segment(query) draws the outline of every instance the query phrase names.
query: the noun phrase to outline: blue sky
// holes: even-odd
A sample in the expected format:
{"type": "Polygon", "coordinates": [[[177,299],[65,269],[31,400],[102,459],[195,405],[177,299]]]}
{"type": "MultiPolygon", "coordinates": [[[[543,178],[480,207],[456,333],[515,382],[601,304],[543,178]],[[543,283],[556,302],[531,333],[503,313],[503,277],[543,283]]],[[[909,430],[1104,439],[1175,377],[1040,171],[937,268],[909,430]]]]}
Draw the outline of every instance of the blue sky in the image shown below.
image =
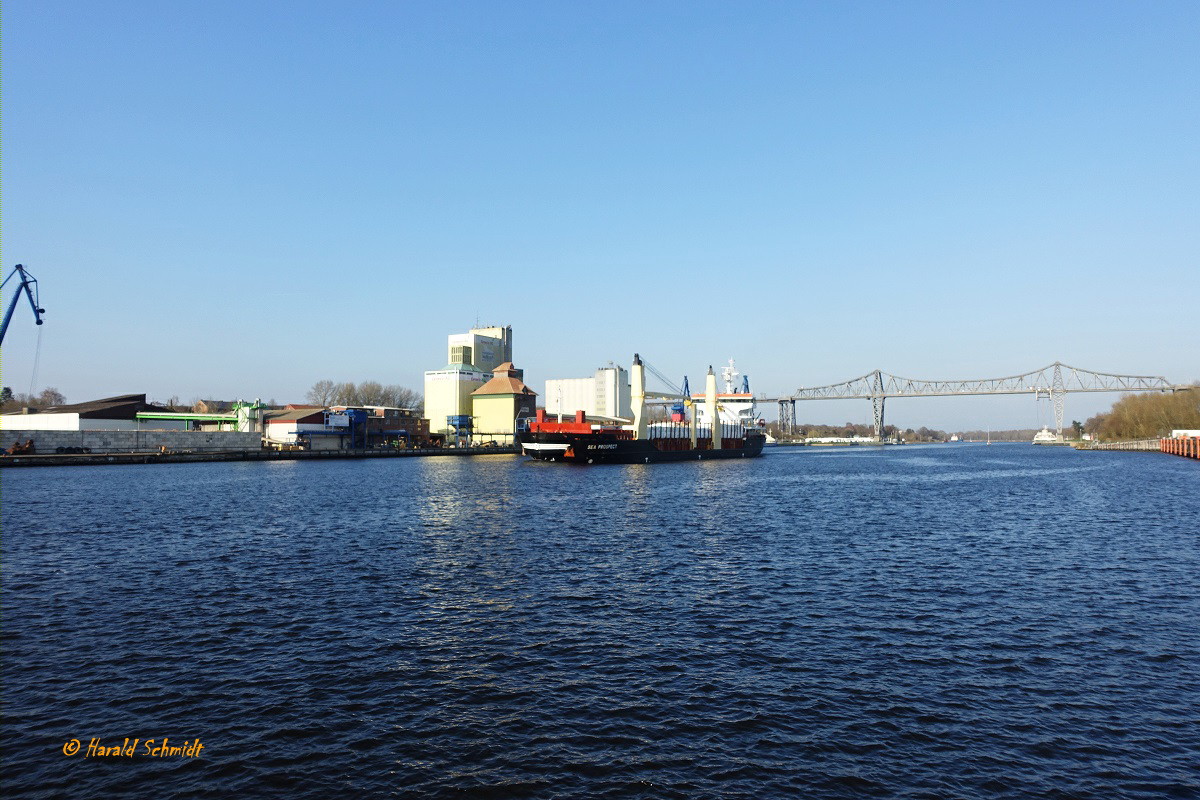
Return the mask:
{"type": "MultiPolygon", "coordinates": [[[[699,376],[733,356],[757,390],[773,395],[882,370],[914,378],[1010,376],[1057,360],[1102,371],[1200,379],[1195,307],[1200,288],[1200,6],[1196,3],[242,3],[8,2],[3,5],[3,270],[23,262],[39,279],[47,315],[40,345],[27,308],[18,310],[3,346],[3,382],[19,392],[55,385],[73,402],[119,393],[299,401],[314,380],[376,380],[421,388],[423,371],[444,364],[446,335],[482,323],[514,326],[517,363],[538,392],[548,377],[576,377],[639,352],[666,374],[699,376]]],[[[1033,399],[896,400],[889,422],[936,427],[1033,427],[1039,420],[1033,399]]],[[[802,419],[869,422],[865,402],[801,407],[802,419]]],[[[1083,420],[1117,398],[1095,395],[1068,397],[1067,416],[1083,420]]]]}

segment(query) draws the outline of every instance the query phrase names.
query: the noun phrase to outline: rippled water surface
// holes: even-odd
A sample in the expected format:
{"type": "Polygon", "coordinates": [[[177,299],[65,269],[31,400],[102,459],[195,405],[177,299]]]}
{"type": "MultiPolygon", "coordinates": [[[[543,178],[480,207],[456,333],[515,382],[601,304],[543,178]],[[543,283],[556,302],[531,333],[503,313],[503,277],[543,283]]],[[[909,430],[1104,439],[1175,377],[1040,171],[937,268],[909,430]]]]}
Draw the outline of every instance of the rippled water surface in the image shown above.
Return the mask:
{"type": "Polygon", "coordinates": [[[3,475],[3,790],[6,797],[746,797],[1197,797],[1200,791],[1200,463],[1156,454],[1079,453],[1063,448],[964,445],[851,450],[777,449],[756,460],[579,468],[502,456],[325,463],[284,462],[6,470],[3,475]],[[118,746],[125,738],[205,745],[198,757],[87,757],[91,739],[118,746]]]}

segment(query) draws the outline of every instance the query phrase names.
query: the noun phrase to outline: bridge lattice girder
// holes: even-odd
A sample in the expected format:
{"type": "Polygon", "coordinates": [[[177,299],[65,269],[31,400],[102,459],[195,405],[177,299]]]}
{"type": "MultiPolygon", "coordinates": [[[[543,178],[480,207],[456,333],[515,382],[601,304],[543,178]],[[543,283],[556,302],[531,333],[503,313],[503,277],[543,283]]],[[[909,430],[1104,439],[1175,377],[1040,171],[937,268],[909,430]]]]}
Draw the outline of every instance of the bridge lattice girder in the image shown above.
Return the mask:
{"type": "Polygon", "coordinates": [[[883,397],[912,397],[1046,393],[1136,391],[1171,391],[1187,387],[1170,383],[1166,378],[1159,376],[1140,376],[1105,373],[1073,367],[1058,361],[1045,367],[1014,376],[964,380],[924,380],[900,377],[877,370],[845,382],[816,387],[801,387],[790,396],[776,398],[780,401],[826,399],[873,399],[883,397]]]}
{"type": "Polygon", "coordinates": [[[1174,391],[1192,387],[1170,383],[1162,376],[1141,376],[1112,374],[1077,368],[1057,361],[1045,367],[1014,376],[965,380],[923,380],[900,377],[877,370],[845,382],[816,387],[801,387],[791,396],[775,398],[779,404],[781,424],[785,418],[789,421],[784,430],[790,430],[795,418],[794,405],[796,401],[823,399],[868,399],[872,401],[875,437],[881,437],[884,429],[884,407],[886,398],[946,396],[1034,394],[1039,397],[1043,395],[1053,400],[1057,433],[1062,434],[1064,395],[1071,392],[1174,391]]]}

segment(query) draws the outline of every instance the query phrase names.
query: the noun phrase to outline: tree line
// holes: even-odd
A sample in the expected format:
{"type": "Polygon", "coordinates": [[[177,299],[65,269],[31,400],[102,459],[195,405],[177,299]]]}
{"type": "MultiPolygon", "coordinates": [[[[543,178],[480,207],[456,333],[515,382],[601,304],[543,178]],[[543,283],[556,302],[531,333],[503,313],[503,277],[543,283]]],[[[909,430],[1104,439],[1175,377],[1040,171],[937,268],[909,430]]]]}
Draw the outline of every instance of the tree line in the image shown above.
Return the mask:
{"type": "MultiPolygon", "coordinates": [[[[862,437],[874,437],[874,428],[872,424],[861,424],[849,422],[839,425],[806,423],[794,425],[794,433],[783,433],[778,422],[770,422],[766,427],[773,437],[785,439],[793,438],[862,437]]],[[[951,435],[944,431],[930,429],[926,427],[902,429],[892,425],[885,425],[883,431],[884,439],[902,439],[908,442],[943,442],[949,439],[951,435]]]]}
{"type": "Polygon", "coordinates": [[[0,388],[0,410],[7,411],[17,410],[23,408],[34,408],[41,409],[66,404],[66,399],[60,391],[53,387],[48,387],[37,394],[27,393],[13,393],[12,389],[8,386],[0,388]]]}
{"type": "Polygon", "coordinates": [[[414,409],[423,412],[423,399],[420,393],[406,387],[393,384],[384,385],[376,381],[350,382],[337,382],[330,380],[318,380],[307,393],[306,400],[313,405],[324,407],[333,405],[354,406],[383,406],[414,409]]]}
{"type": "Polygon", "coordinates": [[[1083,429],[1100,440],[1116,441],[1165,437],[1174,429],[1200,429],[1200,382],[1187,390],[1171,393],[1143,393],[1126,395],[1117,401],[1109,411],[1090,418],[1083,423],[1083,429]]]}
{"type": "Polygon", "coordinates": [[[1014,429],[998,430],[974,430],[957,432],[960,438],[967,441],[1017,442],[1030,443],[1041,429],[1014,429]]]}

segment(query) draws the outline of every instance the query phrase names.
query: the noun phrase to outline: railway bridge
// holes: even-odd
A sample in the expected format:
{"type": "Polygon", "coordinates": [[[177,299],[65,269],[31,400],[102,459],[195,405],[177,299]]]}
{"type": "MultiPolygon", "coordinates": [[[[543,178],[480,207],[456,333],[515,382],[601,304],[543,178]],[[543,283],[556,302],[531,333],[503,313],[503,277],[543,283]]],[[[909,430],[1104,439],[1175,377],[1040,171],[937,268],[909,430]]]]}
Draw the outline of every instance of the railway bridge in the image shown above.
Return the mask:
{"type": "Polygon", "coordinates": [[[1070,392],[1167,392],[1195,388],[1184,384],[1173,384],[1163,377],[1112,374],[1077,368],[1057,361],[1050,365],[1024,373],[1005,377],[964,380],[923,380],[900,377],[878,370],[844,382],[816,387],[801,387],[788,396],[759,400],[778,403],[780,424],[783,432],[793,432],[796,424],[796,403],[801,401],[831,399],[868,399],[872,404],[875,437],[883,438],[885,400],[894,397],[913,397],[1032,394],[1036,398],[1048,398],[1053,404],[1057,435],[1062,436],[1064,398],[1070,392]]]}

